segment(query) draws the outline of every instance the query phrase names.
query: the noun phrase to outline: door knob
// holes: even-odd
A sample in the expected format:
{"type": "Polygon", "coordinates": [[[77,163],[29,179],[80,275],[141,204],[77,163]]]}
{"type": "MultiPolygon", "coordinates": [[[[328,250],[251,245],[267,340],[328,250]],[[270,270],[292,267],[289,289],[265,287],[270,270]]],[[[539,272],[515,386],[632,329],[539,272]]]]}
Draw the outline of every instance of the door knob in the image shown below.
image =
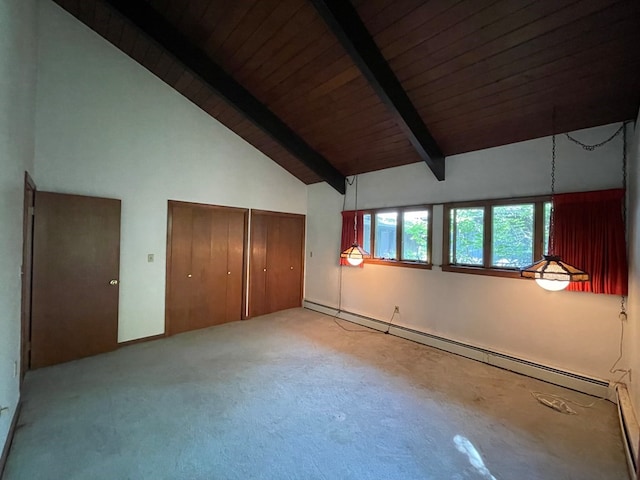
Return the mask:
{"type": "Polygon", "coordinates": [[[229,271],[228,274],[229,275],[232,273],[229,271]]]}
{"type": "Polygon", "coordinates": [[[192,274],[188,274],[187,276],[188,278],[192,278],[192,274]]]}
{"type": "Polygon", "coordinates": [[[292,266],[289,268],[292,270],[295,268],[292,266]]]}
{"type": "Polygon", "coordinates": [[[268,270],[265,268],[262,270],[265,272],[268,270]]]}
{"type": "Polygon", "coordinates": [[[113,286],[120,284],[119,283],[119,281],[117,279],[113,279],[108,283],[113,286]]]}

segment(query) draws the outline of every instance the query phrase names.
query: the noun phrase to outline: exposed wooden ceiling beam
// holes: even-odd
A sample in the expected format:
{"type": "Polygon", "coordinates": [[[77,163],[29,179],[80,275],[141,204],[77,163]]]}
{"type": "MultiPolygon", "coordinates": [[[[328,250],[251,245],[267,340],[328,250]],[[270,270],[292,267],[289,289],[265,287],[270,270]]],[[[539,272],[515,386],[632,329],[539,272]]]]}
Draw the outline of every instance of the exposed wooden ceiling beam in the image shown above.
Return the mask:
{"type": "Polygon", "coordinates": [[[444,155],[395,75],[389,66],[355,9],[348,0],[311,0],[317,10],[332,30],[379,96],[392,111],[414,147],[420,156],[427,164],[437,179],[441,181],[445,179],[445,162],[444,155]]]}
{"type": "Polygon", "coordinates": [[[250,119],[253,123],[275,139],[286,149],[340,193],[344,194],[346,190],[345,177],[318,152],[310,146],[267,107],[237,82],[158,13],[143,0],[105,0],[139,29],[170,53],[190,70],[201,78],[231,104],[250,119]]]}

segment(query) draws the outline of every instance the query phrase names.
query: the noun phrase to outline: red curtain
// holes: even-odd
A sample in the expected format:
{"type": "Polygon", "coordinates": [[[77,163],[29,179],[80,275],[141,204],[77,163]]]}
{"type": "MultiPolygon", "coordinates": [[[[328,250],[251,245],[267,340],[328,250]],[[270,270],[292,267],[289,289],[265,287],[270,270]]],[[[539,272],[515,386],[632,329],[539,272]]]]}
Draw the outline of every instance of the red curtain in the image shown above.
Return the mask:
{"type": "MultiPolygon", "coordinates": [[[[363,212],[359,211],[357,213],[357,239],[355,238],[354,225],[354,220],[356,215],[356,211],[342,211],[342,224],[341,247],[340,252],[344,251],[356,242],[362,247],[363,243],[363,212]]],[[[340,258],[340,265],[350,265],[345,258],[340,258]]],[[[360,266],[361,267],[365,266],[363,261],[360,266]]]]}
{"type": "Polygon", "coordinates": [[[561,194],[554,195],[554,218],[552,223],[555,231],[551,233],[554,244],[553,254],[559,255],[564,261],[587,272],[591,279],[587,282],[571,282],[567,290],[620,295],[627,295],[627,282],[628,272],[626,251],[625,228],[623,213],[625,189],[613,189],[601,191],[561,194]]]}

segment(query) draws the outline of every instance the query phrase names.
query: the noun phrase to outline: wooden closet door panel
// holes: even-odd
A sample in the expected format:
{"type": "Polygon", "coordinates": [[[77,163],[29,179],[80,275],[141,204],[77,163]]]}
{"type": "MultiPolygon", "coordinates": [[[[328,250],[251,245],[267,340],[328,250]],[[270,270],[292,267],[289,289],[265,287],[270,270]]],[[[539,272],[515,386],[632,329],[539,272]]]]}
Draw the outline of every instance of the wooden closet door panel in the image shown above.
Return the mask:
{"type": "Polygon", "coordinates": [[[195,207],[192,237],[192,301],[190,313],[190,330],[198,329],[224,322],[224,317],[226,310],[226,281],[227,229],[226,214],[221,211],[204,207],[195,207]]]}
{"type": "Polygon", "coordinates": [[[215,325],[227,322],[227,292],[229,280],[228,259],[229,235],[229,217],[230,213],[228,209],[221,209],[215,208],[210,211],[211,228],[210,231],[210,259],[209,263],[211,282],[207,286],[206,294],[210,300],[209,307],[209,325],[215,325]]]}
{"type": "Polygon", "coordinates": [[[193,219],[193,209],[189,206],[175,204],[170,204],[171,213],[170,236],[170,261],[168,266],[169,272],[168,278],[169,288],[167,303],[168,329],[168,334],[175,334],[190,330],[190,324],[191,296],[194,283],[191,266],[193,219]]]}
{"type": "Polygon", "coordinates": [[[301,306],[302,294],[303,268],[304,244],[304,217],[294,216],[282,218],[281,227],[286,245],[286,250],[287,260],[285,264],[285,269],[283,281],[283,289],[282,296],[283,308],[293,308],[301,306]]]}
{"type": "Polygon", "coordinates": [[[286,228],[286,223],[284,218],[276,215],[271,215],[267,217],[268,230],[267,243],[267,273],[266,284],[267,306],[267,313],[283,310],[287,307],[287,279],[289,266],[287,265],[288,261],[288,243],[286,228]]]}
{"type": "Polygon", "coordinates": [[[244,299],[244,260],[247,210],[171,201],[169,201],[172,219],[169,223],[168,250],[172,254],[168,259],[167,307],[167,331],[171,334],[203,328],[242,318],[244,299]]]}
{"type": "Polygon", "coordinates": [[[267,215],[252,211],[251,218],[250,264],[249,281],[249,316],[254,317],[268,313],[267,304],[266,279],[267,277],[267,246],[268,230],[267,215]]]}
{"type": "Polygon", "coordinates": [[[242,319],[242,312],[244,292],[244,252],[246,221],[246,213],[242,211],[230,211],[227,216],[228,224],[227,253],[227,262],[226,307],[225,317],[227,321],[235,321],[242,319]]]}

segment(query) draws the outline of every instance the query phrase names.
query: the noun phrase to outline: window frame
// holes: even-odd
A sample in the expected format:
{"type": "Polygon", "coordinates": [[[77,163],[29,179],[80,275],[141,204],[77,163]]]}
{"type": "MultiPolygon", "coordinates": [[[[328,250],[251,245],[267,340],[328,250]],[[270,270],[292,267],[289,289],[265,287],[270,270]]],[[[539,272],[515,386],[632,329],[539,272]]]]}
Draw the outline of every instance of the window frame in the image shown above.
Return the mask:
{"type": "MultiPolygon", "coordinates": [[[[369,256],[364,259],[365,264],[383,265],[392,266],[425,269],[432,269],[433,261],[432,254],[433,232],[433,205],[429,204],[414,205],[361,210],[363,215],[371,215],[370,248],[369,256]],[[427,242],[427,262],[408,260],[402,260],[402,241],[404,226],[404,213],[413,211],[428,211],[427,242]],[[396,236],[396,254],[399,259],[391,259],[375,258],[375,243],[376,221],[376,215],[382,213],[393,213],[397,213],[396,236]]],[[[363,244],[365,243],[363,230],[363,244]]]]}
{"type": "Polygon", "coordinates": [[[447,203],[443,204],[443,237],[442,262],[441,267],[442,271],[513,278],[521,278],[519,269],[498,267],[492,266],[493,210],[494,206],[534,204],[534,227],[533,262],[542,257],[544,245],[544,204],[552,201],[551,195],[516,197],[447,203]],[[483,241],[483,266],[475,266],[456,264],[450,264],[451,209],[459,208],[484,208],[483,241]]]}

